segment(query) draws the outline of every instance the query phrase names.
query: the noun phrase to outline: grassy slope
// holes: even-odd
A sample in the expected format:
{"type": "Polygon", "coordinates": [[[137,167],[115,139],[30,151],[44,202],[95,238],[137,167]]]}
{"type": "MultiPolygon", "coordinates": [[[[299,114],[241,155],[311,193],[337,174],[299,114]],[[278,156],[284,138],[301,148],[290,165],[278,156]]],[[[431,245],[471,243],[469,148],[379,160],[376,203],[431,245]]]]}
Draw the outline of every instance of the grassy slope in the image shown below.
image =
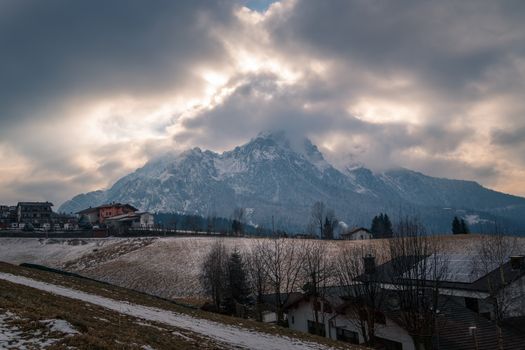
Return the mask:
{"type": "MultiPolygon", "coordinates": [[[[37,324],[37,320],[53,318],[65,319],[82,333],[78,335],[66,338],[49,349],[61,349],[71,345],[81,349],[140,349],[140,345],[148,344],[155,349],[219,349],[223,346],[191,332],[159,324],[149,326],[140,324],[134,319],[103,308],[10,283],[0,280],[0,309],[10,310],[27,320],[20,325],[29,330],[37,324]]],[[[330,346],[341,349],[356,349],[360,347],[350,346],[323,338],[253,321],[213,314],[189,308],[126,289],[77,278],[0,263],[0,271],[31,278],[119,300],[123,300],[142,305],[150,306],[229,324],[257,330],[266,333],[283,335],[330,346]]]]}

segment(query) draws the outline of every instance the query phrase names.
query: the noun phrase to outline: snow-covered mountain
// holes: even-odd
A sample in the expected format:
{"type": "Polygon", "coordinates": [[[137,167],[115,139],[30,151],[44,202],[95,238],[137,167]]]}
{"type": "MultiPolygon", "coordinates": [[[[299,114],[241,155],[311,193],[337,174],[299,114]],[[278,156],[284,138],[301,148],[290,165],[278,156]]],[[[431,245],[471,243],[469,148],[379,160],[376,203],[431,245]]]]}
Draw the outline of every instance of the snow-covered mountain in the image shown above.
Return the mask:
{"type": "Polygon", "coordinates": [[[169,154],[150,161],[145,166],[122,178],[107,190],[81,194],[66,202],[58,210],[64,212],[75,212],[88,207],[114,201],[130,203],[141,209],[156,212],[180,212],[229,217],[236,207],[246,207],[252,223],[267,225],[271,222],[273,216],[277,225],[292,229],[304,228],[309,219],[310,209],[314,202],[323,201],[334,210],[339,218],[353,225],[368,225],[372,217],[380,212],[387,212],[393,217],[401,215],[417,215],[432,229],[438,231],[449,230],[451,220],[454,215],[461,215],[474,224],[496,220],[514,228],[525,228],[525,199],[489,190],[472,181],[451,180],[431,177],[409,170],[400,168],[379,173],[375,173],[363,167],[349,167],[341,171],[329,164],[315,145],[307,139],[292,142],[284,132],[260,134],[249,142],[232,150],[220,154],[195,148],[177,155],[169,154]]]}

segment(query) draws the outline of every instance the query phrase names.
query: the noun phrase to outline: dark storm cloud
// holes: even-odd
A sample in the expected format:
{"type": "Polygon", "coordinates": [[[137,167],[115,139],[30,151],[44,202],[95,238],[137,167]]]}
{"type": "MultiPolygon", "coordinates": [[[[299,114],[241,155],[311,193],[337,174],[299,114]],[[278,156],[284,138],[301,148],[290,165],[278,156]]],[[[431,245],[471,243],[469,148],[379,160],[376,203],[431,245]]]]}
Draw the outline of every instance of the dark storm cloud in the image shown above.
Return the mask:
{"type": "Polygon", "coordinates": [[[298,1],[292,13],[283,20],[278,18],[269,26],[282,47],[309,51],[331,59],[335,57],[359,63],[365,67],[386,74],[393,71],[400,71],[411,75],[416,74],[423,79],[430,79],[432,84],[443,89],[456,89],[465,87],[466,83],[476,79],[488,68],[503,61],[514,52],[523,54],[525,49],[523,26],[525,19],[525,3],[519,0],[499,2],[488,1],[398,1],[331,0],[327,2],[313,1],[298,1]]]}
{"type": "Polygon", "coordinates": [[[525,143],[525,127],[521,127],[519,128],[510,130],[498,129],[492,131],[491,138],[492,143],[505,146],[510,146],[517,145],[525,143]]]}
{"type": "MultiPolygon", "coordinates": [[[[489,183],[505,172],[497,168],[497,159],[469,158],[469,148],[484,138],[484,132],[498,119],[514,125],[520,114],[513,111],[521,104],[525,89],[523,84],[525,55],[525,3],[518,1],[497,2],[489,1],[442,1],[438,2],[402,1],[391,2],[375,1],[305,1],[297,0],[291,10],[276,11],[262,24],[268,33],[273,50],[298,68],[312,59],[325,62],[328,68],[318,75],[306,73],[299,81],[284,88],[275,82],[279,78],[261,74],[245,77],[246,81],[228,98],[212,110],[208,110],[184,123],[185,131],[177,135],[182,139],[213,148],[224,147],[224,139],[233,144],[246,140],[247,136],[266,129],[283,129],[305,134],[320,142],[338,138],[334,154],[354,153],[350,157],[376,168],[400,165],[409,166],[442,176],[475,179],[489,183]],[[387,114],[378,122],[362,120],[346,107],[358,104],[365,97],[374,105],[378,101],[394,107],[421,107],[416,122],[405,116],[398,121],[387,114]],[[492,102],[491,109],[484,110],[482,104],[492,102]],[[236,128],[223,128],[233,124],[236,128]]],[[[505,136],[494,133],[494,141],[505,136]]],[[[518,135],[505,135],[516,141],[518,135]]]]}
{"type": "MultiPolygon", "coordinates": [[[[523,136],[525,132],[519,122],[524,116],[525,74],[525,2],[518,0],[417,1],[339,0],[316,1],[286,0],[264,12],[270,0],[239,0],[258,13],[241,10],[234,1],[48,0],[0,0],[0,151],[2,156],[14,152],[26,164],[24,175],[16,179],[0,178],[13,199],[33,193],[41,199],[62,200],[72,195],[108,185],[135,166],[171,148],[201,146],[215,150],[226,149],[248,140],[261,131],[282,129],[299,136],[309,136],[338,166],[357,161],[376,169],[400,165],[433,175],[479,180],[488,185],[512,172],[517,180],[525,167],[523,136]],[[208,91],[223,87],[226,92],[214,105],[207,105],[208,91]],[[109,107],[98,114],[88,108],[109,101],[109,107]]],[[[4,167],[15,175],[17,166],[4,167]]]]}
{"type": "MultiPolygon", "coordinates": [[[[308,99],[310,84],[306,83],[280,88],[276,82],[279,78],[272,74],[264,73],[242,76],[243,81],[225,101],[211,110],[204,111],[196,117],[184,121],[183,126],[189,135],[184,136],[185,132],[175,135],[176,139],[183,137],[187,138],[193,135],[194,139],[189,143],[199,143],[204,146],[213,148],[224,146],[223,141],[228,139],[231,145],[244,141],[249,137],[256,135],[258,131],[273,130],[285,130],[291,133],[307,135],[314,130],[320,133],[330,130],[344,121],[344,113],[338,105],[326,106],[324,108],[304,109],[303,104],[321,99],[308,99]]],[[[343,122],[348,127],[352,124],[362,124],[358,119],[350,118],[343,122]]]]}
{"type": "MultiPolygon", "coordinates": [[[[469,138],[469,129],[456,130],[446,125],[429,124],[417,127],[409,127],[403,123],[390,123],[386,124],[366,122],[348,114],[339,103],[335,103],[323,93],[318,93],[322,84],[319,77],[312,77],[292,86],[281,88],[275,81],[279,79],[271,74],[245,75],[244,82],[221,104],[200,114],[195,118],[188,119],[183,124],[185,132],[175,135],[176,140],[211,148],[223,147],[226,139],[231,147],[244,141],[261,130],[285,130],[289,134],[308,135],[319,141],[330,140],[334,133],[343,133],[349,138],[356,137],[367,138],[363,145],[370,150],[363,155],[364,158],[375,158],[368,160],[368,164],[387,166],[394,165],[400,159],[392,159],[392,154],[408,148],[419,146],[425,147],[431,153],[438,154],[456,149],[459,144],[469,138]]],[[[336,149],[335,153],[344,153],[345,149],[336,149]]]]}
{"type": "Polygon", "coordinates": [[[224,53],[212,36],[213,27],[229,20],[231,15],[231,6],[223,2],[193,1],[152,1],[124,0],[106,1],[102,0],[82,1],[54,0],[48,1],[7,0],[2,2],[0,18],[0,50],[1,54],[0,77],[0,117],[3,128],[26,118],[39,118],[46,114],[55,112],[60,103],[69,98],[93,96],[106,96],[110,94],[135,94],[146,95],[185,84],[191,77],[190,63],[221,61],[224,53]]]}

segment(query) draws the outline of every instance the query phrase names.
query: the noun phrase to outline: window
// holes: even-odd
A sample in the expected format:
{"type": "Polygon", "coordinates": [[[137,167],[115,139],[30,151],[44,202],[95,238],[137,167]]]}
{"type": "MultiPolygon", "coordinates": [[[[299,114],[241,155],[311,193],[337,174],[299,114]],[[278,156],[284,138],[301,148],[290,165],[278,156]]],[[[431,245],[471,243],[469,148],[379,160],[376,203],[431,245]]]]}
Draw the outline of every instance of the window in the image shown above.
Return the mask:
{"type": "Polygon", "coordinates": [[[325,327],[323,323],[320,323],[308,320],[308,333],[325,337],[326,335],[325,327]]]}
{"type": "Polygon", "coordinates": [[[295,322],[294,317],[295,316],[292,316],[291,319],[291,323],[294,324],[294,320],[295,322]]]}
{"type": "Polygon", "coordinates": [[[358,333],[353,331],[338,327],[336,329],[336,334],[337,340],[347,342],[354,344],[359,344],[359,338],[358,333]]]}

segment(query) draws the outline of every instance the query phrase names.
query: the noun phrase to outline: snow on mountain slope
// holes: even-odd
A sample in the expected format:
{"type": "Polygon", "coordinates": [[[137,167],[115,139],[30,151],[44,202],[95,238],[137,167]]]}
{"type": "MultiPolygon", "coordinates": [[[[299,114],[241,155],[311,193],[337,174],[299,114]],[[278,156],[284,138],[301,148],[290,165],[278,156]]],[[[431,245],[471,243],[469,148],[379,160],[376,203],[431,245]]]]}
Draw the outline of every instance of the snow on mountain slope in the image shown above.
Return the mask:
{"type": "Polygon", "coordinates": [[[453,215],[477,215],[486,222],[500,218],[517,228],[525,228],[525,199],[492,191],[484,188],[475,182],[434,178],[404,168],[375,173],[363,167],[353,167],[340,171],[329,164],[315,145],[305,138],[291,139],[283,132],[260,134],[249,142],[232,150],[220,154],[195,148],[177,155],[169,154],[154,159],[141,168],[117,181],[112,187],[105,191],[97,191],[79,195],[60,206],[59,211],[72,212],[111,201],[128,202],[141,209],[156,212],[181,212],[229,217],[237,206],[253,208],[252,219],[255,223],[269,225],[272,216],[277,217],[287,229],[303,229],[308,219],[312,203],[323,200],[329,207],[334,208],[339,218],[354,225],[368,225],[371,218],[379,212],[385,211],[395,215],[403,211],[417,214],[428,225],[439,231],[448,230],[453,215]]]}

